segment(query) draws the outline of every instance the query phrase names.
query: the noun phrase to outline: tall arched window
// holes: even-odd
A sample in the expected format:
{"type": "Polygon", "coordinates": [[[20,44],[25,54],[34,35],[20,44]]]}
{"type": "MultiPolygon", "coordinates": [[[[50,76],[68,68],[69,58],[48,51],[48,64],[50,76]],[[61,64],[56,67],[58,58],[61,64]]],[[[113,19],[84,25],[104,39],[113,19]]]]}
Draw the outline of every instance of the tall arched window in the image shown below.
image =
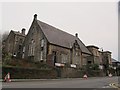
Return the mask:
{"type": "Polygon", "coordinates": [[[42,61],[43,60],[43,56],[44,52],[43,53],[44,49],[44,39],[43,37],[40,41],[40,48],[41,46],[40,53],[40,60],[42,61]]]}
{"type": "Polygon", "coordinates": [[[31,55],[34,56],[35,52],[35,42],[32,38],[31,43],[31,55]]]}
{"type": "Polygon", "coordinates": [[[44,39],[41,39],[41,47],[44,47],[44,39]]]}
{"type": "Polygon", "coordinates": [[[33,38],[29,44],[28,49],[28,55],[30,56],[34,56],[35,52],[35,40],[34,42],[33,38]]]}

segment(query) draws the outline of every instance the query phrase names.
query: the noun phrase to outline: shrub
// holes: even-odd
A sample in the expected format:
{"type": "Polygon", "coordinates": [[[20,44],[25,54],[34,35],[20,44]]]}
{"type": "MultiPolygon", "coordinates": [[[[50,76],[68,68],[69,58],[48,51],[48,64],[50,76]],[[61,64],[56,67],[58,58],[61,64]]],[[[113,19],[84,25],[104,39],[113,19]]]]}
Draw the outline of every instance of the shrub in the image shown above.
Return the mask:
{"type": "Polygon", "coordinates": [[[2,64],[5,65],[9,65],[9,63],[10,63],[12,58],[10,54],[4,54],[4,56],[2,58],[2,64]]]}

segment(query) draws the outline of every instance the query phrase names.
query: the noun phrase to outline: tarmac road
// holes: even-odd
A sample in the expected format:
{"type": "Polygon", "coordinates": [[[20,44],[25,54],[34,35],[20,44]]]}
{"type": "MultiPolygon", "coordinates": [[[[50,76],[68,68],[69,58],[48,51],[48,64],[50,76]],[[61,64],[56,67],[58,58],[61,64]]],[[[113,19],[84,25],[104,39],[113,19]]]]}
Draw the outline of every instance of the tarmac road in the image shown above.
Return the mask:
{"type": "Polygon", "coordinates": [[[118,83],[118,77],[110,77],[112,78],[108,77],[99,77],[95,78],[89,78],[85,80],[86,79],[77,78],[57,79],[53,79],[47,80],[49,79],[43,80],[29,80],[25,81],[27,80],[21,81],[23,80],[19,81],[19,80],[15,82],[8,82],[10,83],[3,82],[2,84],[2,88],[113,88],[112,86],[108,86],[112,83],[118,83]]]}

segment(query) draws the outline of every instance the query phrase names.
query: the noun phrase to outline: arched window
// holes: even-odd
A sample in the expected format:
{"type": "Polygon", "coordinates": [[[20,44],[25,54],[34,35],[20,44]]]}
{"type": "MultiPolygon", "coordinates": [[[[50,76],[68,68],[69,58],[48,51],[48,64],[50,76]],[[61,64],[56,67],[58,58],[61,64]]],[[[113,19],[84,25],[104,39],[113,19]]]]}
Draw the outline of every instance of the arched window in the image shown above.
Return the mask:
{"type": "Polygon", "coordinates": [[[32,38],[31,43],[31,52],[32,56],[34,56],[35,50],[35,42],[32,38]]]}
{"type": "Polygon", "coordinates": [[[29,44],[28,49],[28,55],[30,56],[34,56],[35,52],[35,40],[34,42],[33,38],[29,44]]]}
{"type": "Polygon", "coordinates": [[[41,47],[44,47],[44,39],[41,39],[41,47]]]}

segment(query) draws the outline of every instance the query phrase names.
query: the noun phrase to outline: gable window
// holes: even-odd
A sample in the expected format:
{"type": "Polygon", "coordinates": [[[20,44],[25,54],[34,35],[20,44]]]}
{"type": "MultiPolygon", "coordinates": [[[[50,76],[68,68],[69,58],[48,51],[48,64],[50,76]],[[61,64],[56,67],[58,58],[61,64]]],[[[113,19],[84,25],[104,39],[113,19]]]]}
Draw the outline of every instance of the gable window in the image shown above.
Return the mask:
{"type": "Polygon", "coordinates": [[[76,56],[80,56],[80,50],[77,50],[75,53],[76,56]]]}
{"type": "Polygon", "coordinates": [[[24,40],[20,39],[20,43],[24,42],[22,41],[24,40]]]}
{"type": "Polygon", "coordinates": [[[41,51],[40,54],[40,60],[43,61],[43,51],[41,51]]]}
{"type": "Polygon", "coordinates": [[[68,57],[67,59],[68,55],[66,54],[61,54],[61,63],[67,63],[67,61],[68,57]]]}
{"type": "Polygon", "coordinates": [[[57,61],[57,52],[56,51],[52,51],[53,56],[53,60],[54,66],[57,61]]]}
{"type": "Polygon", "coordinates": [[[44,47],[44,39],[42,39],[41,42],[41,47],[44,47]]]}
{"type": "Polygon", "coordinates": [[[23,52],[25,52],[25,45],[23,48],[23,52]]]}
{"type": "Polygon", "coordinates": [[[16,42],[18,42],[18,37],[16,35],[16,42]]]}
{"type": "Polygon", "coordinates": [[[22,58],[26,57],[25,56],[25,53],[24,55],[25,51],[25,46],[23,47],[23,51],[22,58]]]}
{"type": "Polygon", "coordinates": [[[32,48],[31,49],[31,44],[29,44],[28,49],[28,56],[31,56],[32,48]]]}
{"type": "Polygon", "coordinates": [[[20,46],[19,44],[19,50],[23,49],[22,48],[21,44],[20,46]]]}
{"type": "Polygon", "coordinates": [[[28,55],[30,56],[34,56],[35,52],[35,41],[32,39],[28,47],[28,52],[29,50],[28,55]]]}
{"type": "Polygon", "coordinates": [[[32,56],[34,56],[35,48],[35,42],[32,38],[31,43],[31,52],[32,56]]]}

